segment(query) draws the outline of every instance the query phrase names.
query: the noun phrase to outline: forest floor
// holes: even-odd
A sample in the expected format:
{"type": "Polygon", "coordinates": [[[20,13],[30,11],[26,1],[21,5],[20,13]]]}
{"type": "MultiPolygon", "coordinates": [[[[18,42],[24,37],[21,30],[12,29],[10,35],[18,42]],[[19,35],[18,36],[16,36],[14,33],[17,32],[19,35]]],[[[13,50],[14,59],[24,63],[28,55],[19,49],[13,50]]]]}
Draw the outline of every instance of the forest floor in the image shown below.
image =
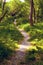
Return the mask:
{"type": "Polygon", "coordinates": [[[20,45],[19,43],[19,47],[16,51],[16,56],[11,58],[13,59],[10,61],[12,61],[12,65],[22,65],[26,64],[25,61],[25,57],[26,51],[31,45],[29,41],[28,43],[28,39],[31,38],[29,36],[24,30],[20,29],[19,30],[24,37],[24,39],[21,43],[20,45]]]}
{"type": "Polygon", "coordinates": [[[7,62],[5,59],[6,63],[5,64],[3,63],[2,65],[26,65],[25,60],[26,49],[27,51],[28,49],[31,45],[30,41],[29,43],[28,40],[30,37],[29,36],[24,30],[20,29],[19,30],[24,37],[23,41],[17,46],[20,48],[16,49],[16,56],[14,53],[12,56],[7,62]]]}
{"type": "MultiPolygon", "coordinates": [[[[23,36],[25,37],[23,39],[22,41],[20,41],[20,43],[18,44],[18,48],[16,49],[16,53],[12,54],[12,56],[9,57],[9,59],[7,60],[5,59],[5,62],[2,63],[2,64],[0,64],[0,65],[35,65],[35,63],[38,63],[38,64],[36,64],[36,65],[43,65],[43,64],[40,64],[40,61],[37,62],[37,61],[32,61],[32,62],[29,62],[29,64],[26,63],[26,62],[25,62],[26,60],[25,60],[26,59],[25,56],[26,56],[27,50],[30,50],[32,48],[32,49],[36,49],[36,46],[32,45],[31,42],[29,42],[29,39],[31,38],[29,33],[28,33],[30,31],[26,32],[26,31],[25,32],[23,28],[19,28],[16,26],[16,28],[18,29],[23,36]],[[34,64],[32,64],[33,62],[34,64]],[[33,47],[32,46],[33,46],[33,47]],[[39,63],[38,63],[39,62],[39,63]]],[[[39,52],[37,53],[39,57],[42,57],[43,56],[43,54],[41,53],[39,54],[39,52]]],[[[34,35],[34,31],[33,31],[34,28],[32,28],[32,31],[33,33],[31,33],[32,35],[34,35]]],[[[41,61],[41,63],[43,63],[43,61],[41,61]]],[[[29,30],[31,27],[29,27],[29,30]]],[[[24,25],[23,25],[24,26],[24,25]]],[[[26,28],[27,29],[27,28],[26,28]]],[[[31,30],[30,30],[31,31],[31,30]]],[[[36,33],[37,34],[37,33],[36,33]]],[[[42,52],[42,51],[41,52],[42,52]]],[[[31,56],[31,55],[30,55],[31,56]]]]}
{"type": "Polygon", "coordinates": [[[25,58],[26,50],[28,50],[28,49],[31,45],[29,41],[27,40],[30,38],[28,33],[26,32],[22,29],[19,29],[15,24],[16,27],[20,32],[23,36],[24,37],[23,40],[22,39],[18,45],[18,48],[16,49],[16,53],[13,53],[12,56],[11,56],[7,59],[4,60],[0,65],[22,65],[20,64],[24,65],[25,63],[25,58]]]}
{"type": "MultiPolygon", "coordinates": [[[[21,33],[25,37],[19,42],[19,44],[18,44],[18,48],[16,49],[16,52],[12,54],[12,56],[8,57],[9,58],[4,60],[2,63],[2,64],[0,64],[0,65],[43,65],[43,60],[40,61],[40,58],[42,58],[43,59],[43,48],[41,49],[40,47],[38,47],[39,48],[36,54],[35,54],[36,59],[39,58],[39,61],[37,62],[37,61],[32,61],[32,62],[29,62],[29,64],[26,64],[25,60],[26,58],[25,57],[27,52],[27,50],[31,50],[34,49],[37,50],[36,46],[33,44],[35,42],[35,44],[37,44],[37,46],[39,46],[39,44],[40,44],[40,46],[42,46],[43,47],[42,42],[43,42],[43,24],[42,23],[38,24],[32,27],[32,26],[29,25],[28,23],[24,25],[25,24],[18,26],[15,25],[17,29],[21,32],[19,34],[21,33]],[[31,43],[31,39],[33,42],[31,43]],[[40,64],[41,62],[42,64],[40,64]],[[34,64],[31,64],[34,63],[34,64]],[[38,63],[38,64],[35,64],[38,63]],[[34,40],[34,39],[36,39],[34,40]],[[41,51],[39,52],[39,51],[41,51]],[[36,42],[37,42],[37,43],[36,42]],[[41,44],[40,43],[41,43],[41,44]],[[36,56],[37,55],[37,56],[36,56]]],[[[30,57],[32,55],[32,59],[34,54],[31,53],[31,55],[27,56],[30,57]]],[[[14,30],[15,31],[15,30],[14,30]]],[[[15,36],[15,35],[14,35],[15,36]]],[[[19,35],[18,36],[19,36],[19,35]]],[[[15,37],[16,38],[16,37],[15,37]]]]}

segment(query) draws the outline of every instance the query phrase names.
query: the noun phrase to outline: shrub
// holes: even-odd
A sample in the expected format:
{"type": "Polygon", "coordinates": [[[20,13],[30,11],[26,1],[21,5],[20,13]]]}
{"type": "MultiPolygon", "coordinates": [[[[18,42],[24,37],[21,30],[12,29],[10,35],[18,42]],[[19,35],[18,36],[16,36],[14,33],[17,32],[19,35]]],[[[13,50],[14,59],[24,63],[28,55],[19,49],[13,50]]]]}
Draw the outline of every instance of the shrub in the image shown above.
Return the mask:
{"type": "Polygon", "coordinates": [[[33,49],[28,51],[27,52],[26,56],[25,59],[26,57],[26,62],[32,61],[36,60],[36,55],[37,51],[33,49]]]}
{"type": "Polygon", "coordinates": [[[5,43],[3,43],[0,39],[0,59],[2,59],[7,58],[10,54],[11,56],[12,51],[13,52],[10,48],[5,45],[5,43]]]}

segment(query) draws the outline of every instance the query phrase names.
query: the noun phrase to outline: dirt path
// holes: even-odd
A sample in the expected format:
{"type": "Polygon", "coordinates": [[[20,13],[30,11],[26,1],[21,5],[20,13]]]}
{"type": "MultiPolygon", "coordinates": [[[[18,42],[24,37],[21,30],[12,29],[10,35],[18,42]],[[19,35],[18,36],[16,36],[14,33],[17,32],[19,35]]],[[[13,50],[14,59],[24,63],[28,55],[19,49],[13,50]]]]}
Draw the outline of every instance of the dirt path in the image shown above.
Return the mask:
{"type": "Polygon", "coordinates": [[[8,62],[5,63],[7,64],[2,63],[5,65],[26,65],[25,61],[25,57],[26,51],[31,45],[29,41],[28,43],[29,36],[24,30],[20,29],[19,30],[24,37],[24,39],[23,40],[19,46],[19,47],[16,51],[16,56],[13,54],[11,58],[8,62]]]}
{"type": "Polygon", "coordinates": [[[30,44],[30,42],[26,41],[29,39],[29,35],[24,31],[20,29],[19,30],[24,37],[24,39],[21,44],[20,43],[18,50],[17,48],[17,52],[15,58],[13,56],[12,61],[12,65],[24,65],[25,63],[25,53],[28,48],[29,48],[30,44]]]}
{"type": "Polygon", "coordinates": [[[28,40],[30,37],[29,36],[24,30],[20,29],[19,30],[24,37],[24,39],[20,45],[19,44],[19,49],[20,51],[24,51],[30,46],[30,42],[28,40]]]}
{"type": "MultiPolygon", "coordinates": [[[[28,42],[29,37],[30,38],[28,34],[23,30],[22,29],[18,29],[18,27],[16,27],[21,33],[24,37],[24,38],[20,45],[19,46],[19,47],[16,51],[16,56],[13,55],[9,61],[8,60],[7,65],[26,65],[25,62],[25,58],[26,50],[31,46],[30,42],[28,42]]],[[[15,22],[14,24],[16,25],[15,22]]]]}
{"type": "MultiPolygon", "coordinates": [[[[30,42],[28,42],[29,36],[24,30],[20,29],[16,26],[16,19],[14,20],[14,23],[16,27],[21,33],[24,36],[24,40],[21,42],[21,44],[19,45],[19,48],[17,49],[17,51],[16,51],[16,56],[13,56],[11,61],[12,63],[11,65],[27,65],[25,64],[25,54],[27,49],[30,47],[31,45],[30,45],[30,42]]],[[[10,65],[10,64],[9,65],[10,65]]]]}

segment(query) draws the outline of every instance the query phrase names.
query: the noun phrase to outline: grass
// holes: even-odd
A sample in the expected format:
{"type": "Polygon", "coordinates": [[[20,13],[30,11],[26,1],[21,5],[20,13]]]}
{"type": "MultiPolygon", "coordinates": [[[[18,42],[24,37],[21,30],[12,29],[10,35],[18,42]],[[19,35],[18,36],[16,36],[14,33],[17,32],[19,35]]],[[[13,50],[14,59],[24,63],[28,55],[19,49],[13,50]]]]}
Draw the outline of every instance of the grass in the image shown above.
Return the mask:
{"type": "Polygon", "coordinates": [[[31,48],[31,46],[29,50],[27,50],[25,58],[25,62],[30,65],[43,65],[43,49],[37,46],[35,47],[37,48],[31,48]]]}
{"type": "Polygon", "coordinates": [[[43,65],[43,22],[39,22],[37,23],[33,26],[30,26],[29,23],[25,24],[19,25],[19,28],[21,28],[25,30],[30,36],[30,39],[27,40],[30,41],[33,46],[30,46],[27,51],[25,58],[25,63],[26,61],[27,65],[43,65]]]}
{"type": "MultiPolygon", "coordinates": [[[[39,65],[43,65],[43,22],[40,22],[34,25],[35,26],[30,26],[29,23],[23,23],[18,25],[18,26],[20,29],[24,29],[30,36],[30,39],[27,40],[30,41],[32,45],[36,45],[34,46],[30,46],[27,51],[26,56],[25,58],[27,63],[29,62],[29,65],[36,65],[34,64],[39,65]]],[[[6,58],[11,55],[12,55],[13,52],[15,52],[15,49],[18,48],[19,40],[20,42],[23,38],[22,34],[19,32],[15,26],[11,17],[6,18],[5,16],[4,20],[0,23],[0,59],[3,58],[1,59],[6,58]]]]}
{"type": "Polygon", "coordinates": [[[38,23],[33,26],[30,26],[29,23],[20,25],[18,27],[25,30],[29,35],[30,33],[30,39],[27,41],[30,41],[32,44],[33,45],[35,44],[37,46],[31,46],[28,48],[25,59],[27,61],[24,61],[28,64],[26,65],[30,64],[28,65],[43,65],[43,21],[42,23],[38,23]]]}
{"type": "Polygon", "coordinates": [[[43,23],[37,23],[36,25],[32,27],[33,26],[28,26],[24,28],[26,32],[27,31],[30,35],[30,37],[29,41],[33,44],[39,45],[43,45],[43,23]]]}
{"type": "Polygon", "coordinates": [[[13,19],[12,21],[11,17],[6,18],[6,16],[2,22],[0,22],[0,61],[3,57],[3,59],[8,57],[8,56],[12,55],[13,52],[15,52],[15,49],[18,48],[19,41],[23,39],[23,36],[22,35],[17,29],[13,23],[13,19]]]}
{"type": "Polygon", "coordinates": [[[25,24],[19,25],[19,28],[21,28],[25,30],[30,36],[30,39],[28,41],[32,42],[30,43],[34,45],[34,44],[38,45],[43,46],[43,22],[40,22],[34,25],[35,26],[30,26],[29,23],[25,24]]]}

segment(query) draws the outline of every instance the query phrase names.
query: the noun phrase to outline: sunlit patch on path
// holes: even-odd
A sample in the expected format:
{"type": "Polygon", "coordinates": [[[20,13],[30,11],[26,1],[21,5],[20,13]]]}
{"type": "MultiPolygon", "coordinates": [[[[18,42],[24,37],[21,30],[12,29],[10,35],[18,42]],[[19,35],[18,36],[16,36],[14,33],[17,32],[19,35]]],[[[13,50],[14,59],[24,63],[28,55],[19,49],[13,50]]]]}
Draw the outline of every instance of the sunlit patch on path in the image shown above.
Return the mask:
{"type": "Polygon", "coordinates": [[[24,39],[20,45],[19,44],[19,49],[17,50],[24,51],[30,47],[28,46],[31,46],[30,42],[28,42],[29,37],[30,38],[28,34],[24,31],[21,29],[19,29],[19,30],[24,37],[24,39]]]}

